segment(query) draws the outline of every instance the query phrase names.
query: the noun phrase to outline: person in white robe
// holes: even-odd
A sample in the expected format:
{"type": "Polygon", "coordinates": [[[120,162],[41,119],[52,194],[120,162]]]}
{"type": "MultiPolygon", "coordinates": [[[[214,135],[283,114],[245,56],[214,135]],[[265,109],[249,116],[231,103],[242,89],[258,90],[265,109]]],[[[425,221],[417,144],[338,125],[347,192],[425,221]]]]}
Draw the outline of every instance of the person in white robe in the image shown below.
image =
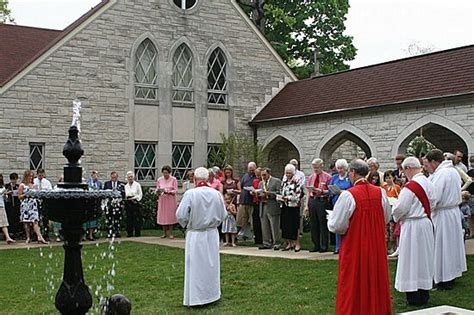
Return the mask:
{"type": "Polygon", "coordinates": [[[465,251],[461,221],[461,213],[459,210],[459,205],[462,201],[461,194],[461,179],[451,160],[444,160],[443,152],[437,149],[433,149],[425,156],[424,165],[430,175],[429,179],[434,185],[437,197],[437,203],[432,212],[432,220],[435,228],[434,273],[434,281],[440,290],[452,289],[455,278],[461,277],[463,272],[467,271],[465,251]]]}
{"type": "Polygon", "coordinates": [[[424,208],[421,201],[413,191],[406,187],[401,190],[398,200],[395,203],[392,210],[392,214],[395,221],[401,223],[401,231],[399,243],[399,254],[395,282],[395,288],[400,292],[406,292],[406,296],[408,304],[415,305],[423,305],[428,303],[429,297],[429,291],[432,287],[434,272],[434,230],[432,222],[428,215],[436,204],[436,195],[434,185],[422,174],[420,161],[414,157],[407,157],[402,163],[403,170],[408,179],[419,184],[424,191],[427,200],[429,204],[429,209],[424,208]]]}
{"type": "Polygon", "coordinates": [[[220,299],[221,295],[220,284],[219,236],[217,228],[224,219],[227,214],[222,195],[216,190],[207,185],[207,181],[209,177],[209,173],[207,169],[200,167],[195,170],[194,175],[196,184],[195,188],[185,192],[177,210],[176,215],[178,221],[180,225],[186,228],[185,259],[184,296],[183,305],[190,307],[212,303],[220,299]]]}

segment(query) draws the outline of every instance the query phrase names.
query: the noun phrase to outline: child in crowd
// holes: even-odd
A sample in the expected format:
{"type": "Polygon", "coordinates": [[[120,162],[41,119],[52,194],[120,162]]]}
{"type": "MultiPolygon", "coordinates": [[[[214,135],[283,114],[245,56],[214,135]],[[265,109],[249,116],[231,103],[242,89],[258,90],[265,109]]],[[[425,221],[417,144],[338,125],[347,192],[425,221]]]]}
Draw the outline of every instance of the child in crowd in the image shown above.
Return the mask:
{"type": "Polygon", "coordinates": [[[379,173],[376,171],[369,173],[367,179],[368,182],[376,186],[381,186],[381,179],[379,173]]]}
{"type": "Polygon", "coordinates": [[[469,202],[470,200],[471,194],[467,191],[463,191],[462,194],[462,202],[459,207],[460,207],[460,211],[462,212],[462,227],[464,231],[464,234],[466,238],[470,236],[472,232],[470,230],[469,232],[469,227],[468,223],[471,218],[472,210],[469,202]]]}
{"type": "MultiPolygon", "coordinates": [[[[398,199],[399,194],[401,190],[400,186],[395,183],[394,172],[391,170],[387,170],[384,174],[384,183],[383,187],[386,192],[389,199],[390,204],[393,206],[395,199],[398,199]]],[[[398,242],[400,227],[400,222],[394,222],[392,217],[389,223],[388,236],[391,243],[391,252],[390,257],[398,257],[398,242]]]]}
{"type": "Polygon", "coordinates": [[[235,216],[236,216],[237,212],[235,205],[233,203],[233,195],[225,193],[224,197],[225,205],[226,206],[227,214],[222,224],[222,232],[225,237],[225,241],[224,246],[231,246],[236,247],[235,240],[237,232],[237,228],[235,216]],[[229,244],[229,238],[232,241],[229,244]]]}

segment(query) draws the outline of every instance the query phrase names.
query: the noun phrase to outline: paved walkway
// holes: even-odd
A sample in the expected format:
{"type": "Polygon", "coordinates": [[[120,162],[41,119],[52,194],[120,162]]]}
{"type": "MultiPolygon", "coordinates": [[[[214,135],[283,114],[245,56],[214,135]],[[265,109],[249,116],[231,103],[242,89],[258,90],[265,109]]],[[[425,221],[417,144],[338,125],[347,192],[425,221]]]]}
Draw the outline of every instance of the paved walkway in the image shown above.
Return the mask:
{"type": "MultiPolygon", "coordinates": [[[[290,251],[276,251],[271,249],[265,250],[259,250],[257,247],[249,246],[225,247],[221,246],[220,252],[224,254],[249,256],[262,257],[272,257],[290,259],[323,260],[337,259],[339,255],[335,255],[331,252],[325,253],[309,253],[306,249],[297,253],[290,251]]],[[[178,248],[184,248],[185,244],[184,239],[162,239],[158,237],[154,237],[148,236],[149,237],[129,238],[124,238],[118,239],[118,242],[122,242],[129,241],[148,244],[153,244],[178,248]]],[[[52,242],[47,245],[42,245],[34,243],[26,244],[23,242],[18,242],[14,244],[7,245],[5,242],[1,242],[0,246],[0,250],[9,249],[22,249],[43,247],[56,246],[61,246],[63,242],[52,242]]],[[[466,254],[470,255],[474,255],[474,239],[470,239],[465,242],[466,248],[466,254]]],[[[84,245],[107,242],[107,239],[101,239],[94,242],[83,242],[84,245]]]]}

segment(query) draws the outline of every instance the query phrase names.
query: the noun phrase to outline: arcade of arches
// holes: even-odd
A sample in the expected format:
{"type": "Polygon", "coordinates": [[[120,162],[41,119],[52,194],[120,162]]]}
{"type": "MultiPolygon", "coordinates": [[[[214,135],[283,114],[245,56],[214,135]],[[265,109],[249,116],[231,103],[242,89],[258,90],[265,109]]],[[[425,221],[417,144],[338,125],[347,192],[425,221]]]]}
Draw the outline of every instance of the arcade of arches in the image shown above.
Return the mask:
{"type": "MultiPolygon", "coordinates": [[[[448,152],[453,152],[457,150],[468,153],[468,146],[465,140],[456,133],[448,128],[436,123],[430,122],[417,129],[411,133],[395,148],[397,145],[396,141],[390,141],[392,146],[392,152],[405,154],[410,142],[417,136],[421,135],[428,141],[443,151],[448,152]]],[[[347,130],[343,130],[324,143],[319,145],[322,147],[319,155],[325,162],[327,169],[330,163],[340,158],[343,158],[349,161],[356,157],[361,158],[368,158],[374,155],[370,145],[353,133],[347,130]]],[[[284,171],[284,167],[291,158],[301,159],[298,147],[302,143],[293,143],[282,135],[279,135],[269,142],[264,149],[268,163],[267,165],[272,169],[274,176],[282,176],[284,171]]],[[[303,157],[303,161],[306,160],[306,168],[315,156],[303,157]]],[[[465,162],[467,165],[468,154],[465,154],[465,162]]],[[[383,169],[390,169],[390,164],[383,169]]],[[[383,157],[376,156],[380,161],[383,157]]],[[[393,161],[394,156],[388,159],[393,161]]],[[[309,172],[309,168],[304,171],[309,172]]],[[[315,154],[314,151],[309,154],[315,154]]]]}

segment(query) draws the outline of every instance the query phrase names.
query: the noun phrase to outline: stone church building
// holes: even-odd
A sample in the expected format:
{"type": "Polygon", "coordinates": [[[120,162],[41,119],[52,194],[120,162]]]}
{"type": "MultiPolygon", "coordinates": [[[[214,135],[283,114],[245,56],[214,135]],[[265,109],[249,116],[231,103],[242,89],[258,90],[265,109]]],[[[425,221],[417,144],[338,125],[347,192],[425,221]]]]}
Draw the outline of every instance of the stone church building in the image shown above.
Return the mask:
{"type": "Polygon", "coordinates": [[[468,156],[474,156],[474,46],[467,46],[394,61],[289,83],[252,119],[251,124],[254,128],[258,141],[265,147],[270,164],[274,169],[281,169],[290,158],[299,158],[306,173],[310,172],[310,162],[315,157],[321,157],[328,164],[338,158],[352,159],[357,156],[376,157],[384,170],[394,168],[394,157],[399,153],[405,154],[408,144],[417,136],[422,135],[439,149],[451,152],[458,150],[463,152],[466,165],[468,156]]]}
{"type": "Polygon", "coordinates": [[[97,168],[105,179],[110,171],[117,170],[123,179],[127,170],[135,169],[138,180],[152,182],[160,175],[161,166],[168,164],[172,166],[174,174],[181,180],[188,169],[206,164],[209,150],[213,150],[222,140],[222,136],[238,131],[246,133],[251,137],[251,129],[248,124],[253,115],[287,83],[297,79],[294,75],[234,0],[156,0],[150,1],[104,0],[65,29],[61,31],[11,25],[0,25],[0,173],[18,172],[22,174],[25,169],[43,167],[54,182],[62,172],[62,166],[66,161],[62,155],[62,147],[67,137],[67,130],[72,120],[72,101],[77,98],[82,102],[81,118],[83,147],[85,152],[82,162],[87,172],[97,168]]]}
{"type": "Polygon", "coordinates": [[[102,178],[107,178],[110,171],[117,170],[122,178],[126,171],[134,169],[139,181],[151,183],[159,176],[162,165],[171,165],[175,175],[181,180],[188,169],[205,165],[210,152],[218,147],[223,135],[241,132],[256,138],[263,147],[274,173],[279,176],[290,158],[300,159],[304,172],[309,173],[311,159],[321,156],[326,162],[342,157],[349,159],[358,155],[378,157],[382,168],[393,167],[393,156],[404,151],[414,137],[421,134],[440,149],[452,151],[458,149],[469,155],[474,154],[474,45],[380,64],[299,81],[234,0],[156,0],[150,1],[104,0],[63,31],[0,24],[0,173],[5,174],[43,167],[53,181],[61,174],[65,160],[61,153],[72,118],[72,101],[77,98],[82,102],[81,119],[85,171],[99,169],[102,178]]]}

